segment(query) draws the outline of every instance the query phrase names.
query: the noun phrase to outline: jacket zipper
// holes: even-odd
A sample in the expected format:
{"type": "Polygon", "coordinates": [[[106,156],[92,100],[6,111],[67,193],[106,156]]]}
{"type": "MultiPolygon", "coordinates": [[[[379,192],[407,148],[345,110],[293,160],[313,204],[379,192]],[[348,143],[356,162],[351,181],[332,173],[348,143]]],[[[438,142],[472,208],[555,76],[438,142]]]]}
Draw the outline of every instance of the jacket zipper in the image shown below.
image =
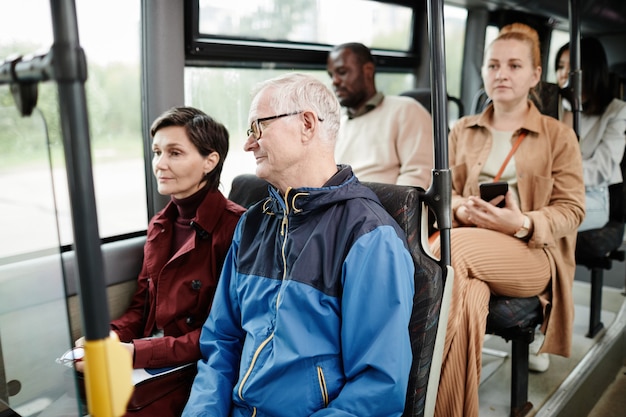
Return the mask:
{"type": "Polygon", "coordinates": [[[264,340],[254,353],[252,360],[248,369],[246,373],[242,379],[239,387],[238,394],[241,400],[244,400],[242,392],[245,384],[250,375],[253,368],[260,353],[266,345],[270,342],[274,335],[273,331],[268,338],[264,340]]]}
{"type": "MultiPolygon", "coordinates": [[[[286,265],[285,246],[286,242],[288,221],[287,217],[289,210],[287,203],[287,195],[292,188],[288,188],[285,194],[285,203],[286,207],[283,219],[281,223],[281,228],[280,233],[283,238],[283,243],[281,248],[281,252],[283,263],[283,280],[286,278],[286,265]]],[[[240,399],[244,400],[242,392],[244,386],[252,371],[260,353],[263,349],[272,339],[274,335],[273,331],[269,337],[262,342],[255,352],[249,367],[241,381],[238,392],[240,399]]],[[[276,302],[276,309],[278,309],[280,294],[279,292],[276,302]]],[[[256,415],[256,408],[254,408],[253,417],[256,415]]]]}
{"type": "MultiPolygon", "coordinates": [[[[285,251],[288,232],[288,220],[289,210],[288,199],[288,195],[291,189],[292,188],[288,188],[286,192],[284,197],[285,205],[285,212],[282,220],[281,227],[281,235],[283,238],[281,249],[281,253],[283,264],[283,281],[285,280],[287,271],[286,270],[286,258],[285,251]]],[[[280,292],[277,298],[277,303],[276,308],[278,308],[278,303],[280,296],[280,292]]]]}
{"type": "Polygon", "coordinates": [[[317,369],[318,379],[323,402],[324,403],[324,407],[327,407],[329,402],[327,388],[325,379],[322,367],[318,365],[317,369]]]}

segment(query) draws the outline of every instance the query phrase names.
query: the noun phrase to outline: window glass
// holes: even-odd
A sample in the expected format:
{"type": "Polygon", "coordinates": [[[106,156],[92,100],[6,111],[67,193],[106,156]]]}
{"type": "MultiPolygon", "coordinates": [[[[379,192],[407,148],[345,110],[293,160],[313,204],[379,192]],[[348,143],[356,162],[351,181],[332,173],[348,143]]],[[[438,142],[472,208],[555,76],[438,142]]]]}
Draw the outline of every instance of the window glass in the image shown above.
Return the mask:
{"type": "MultiPolygon", "coordinates": [[[[47,136],[46,124],[41,111],[36,108],[30,117],[22,117],[12,103],[7,107],[0,106],[0,139],[3,145],[3,155],[9,143],[4,140],[9,137],[33,151],[34,163],[14,165],[15,160],[3,159],[0,181],[3,197],[0,201],[0,228],[2,235],[0,242],[0,339],[0,386],[13,392],[3,399],[21,416],[35,416],[52,403],[52,399],[71,391],[72,383],[68,369],[56,363],[54,359],[70,347],[70,332],[65,294],[64,275],[60,248],[54,243],[59,241],[54,213],[49,207],[54,207],[54,189],[49,175],[41,166],[41,147],[45,147],[47,136]],[[27,259],[7,261],[6,255],[12,253],[12,247],[29,249],[40,242],[51,242],[49,250],[36,252],[36,259],[27,259]],[[4,168],[4,162],[8,162],[9,168],[4,168]]],[[[66,415],[80,415],[76,401],[67,405],[66,415]]],[[[0,401],[0,415],[7,415],[4,410],[0,401]]]]}
{"type": "Polygon", "coordinates": [[[448,94],[455,97],[460,97],[461,91],[461,81],[463,58],[464,52],[465,32],[467,16],[467,9],[444,5],[445,31],[444,35],[445,39],[446,79],[448,94]]]}
{"type": "MultiPolygon", "coordinates": [[[[146,198],[141,126],[140,87],[140,0],[112,0],[104,3],[87,0],[77,0],[76,5],[80,42],[86,54],[88,65],[88,79],[86,85],[97,210],[100,235],[106,237],[145,229],[147,225],[146,198]]],[[[17,138],[8,129],[0,133],[0,150],[3,162],[0,171],[0,187],[5,190],[7,184],[18,184],[24,195],[37,196],[53,183],[55,195],[54,203],[47,199],[29,205],[15,196],[7,195],[0,202],[0,209],[3,214],[3,237],[0,241],[0,258],[41,250],[73,242],[72,226],[63,153],[63,143],[58,110],[57,86],[53,81],[39,84],[38,107],[46,122],[49,135],[49,144],[38,135],[27,135],[17,138]],[[12,220],[24,210],[36,210],[40,219],[45,218],[54,227],[59,227],[59,237],[39,234],[34,222],[16,222],[12,220]],[[19,236],[31,236],[21,240],[19,236]]],[[[14,54],[28,55],[34,52],[47,53],[52,45],[52,24],[48,0],[28,0],[0,5],[0,60],[14,54]]],[[[15,106],[7,86],[0,86],[0,105],[7,107],[15,106]]]]}
{"type": "Polygon", "coordinates": [[[331,0],[200,0],[199,30],[201,34],[242,39],[252,39],[270,41],[283,41],[331,45],[347,42],[360,42],[374,49],[409,50],[411,39],[412,9],[408,7],[365,0],[347,0],[339,2],[331,0]]]}
{"type": "Polygon", "coordinates": [[[556,69],[554,65],[556,54],[561,47],[565,44],[569,42],[569,32],[560,30],[554,30],[552,33],[550,43],[550,47],[547,68],[543,70],[546,74],[546,80],[549,82],[556,83],[556,69]]]}
{"type": "MultiPolygon", "coordinates": [[[[445,49],[446,71],[446,83],[447,91],[450,96],[460,98],[461,94],[461,82],[463,63],[465,35],[467,15],[467,9],[444,5],[444,15],[445,23],[444,27],[445,49]]],[[[451,104],[447,107],[449,112],[448,117],[451,126],[460,116],[458,105],[451,104]]]]}
{"type": "MultiPolygon", "coordinates": [[[[250,103],[250,93],[256,83],[283,74],[284,70],[263,69],[213,68],[204,68],[188,67],[185,71],[185,103],[201,109],[225,125],[230,135],[230,141],[229,152],[225,161],[221,178],[221,191],[228,196],[233,178],[242,173],[254,173],[256,165],[255,160],[252,154],[242,149],[247,138],[245,132],[249,127],[247,122],[250,103]]],[[[414,84],[414,77],[410,74],[377,73],[376,78],[377,89],[388,94],[398,94],[404,91],[411,89],[414,84]]],[[[330,87],[330,79],[325,71],[310,71],[300,70],[318,78],[330,87]]]]}
{"type": "Polygon", "coordinates": [[[499,29],[498,27],[493,25],[489,25],[486,29],[485,38],[485,49],[489,47],[489,46],[497,37],[499,33],[499,29]]]}

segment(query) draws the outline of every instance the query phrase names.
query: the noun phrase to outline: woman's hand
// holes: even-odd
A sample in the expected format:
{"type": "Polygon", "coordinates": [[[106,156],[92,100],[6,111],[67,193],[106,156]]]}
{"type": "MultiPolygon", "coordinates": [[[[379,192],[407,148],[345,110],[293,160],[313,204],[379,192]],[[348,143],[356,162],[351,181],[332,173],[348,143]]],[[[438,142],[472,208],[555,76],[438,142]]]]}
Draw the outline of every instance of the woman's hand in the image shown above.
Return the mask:
{"type": "Polygon", "coordinates": [[[458,221],[466,225],[473,225],[477,227],[489,229],[501,232],[512,236],[521,228],[524,222],[524,216],[514,199],[511,191],[508,191],[505,197],[505,205],[502,209],[495,206],[499,201],[487,202],[478,197],[470,196],[466,202],[456,210],[456,216],[458,221]]]}
{"type": "MultiPolygon", "coordinates": [[[[134,344],[132,343],[120,343],[130,354],[132,359],[133,357],[134,359],[134,344]]],[[[75,361],[74,364],[75,370],[79,372],[84,373],[84,368],[85,364],[83,360],[78,360],[80,361],[75,361]]],[[[82,337],[75,342],[75,346],[84,346],[84,337],[82,337]]]]}

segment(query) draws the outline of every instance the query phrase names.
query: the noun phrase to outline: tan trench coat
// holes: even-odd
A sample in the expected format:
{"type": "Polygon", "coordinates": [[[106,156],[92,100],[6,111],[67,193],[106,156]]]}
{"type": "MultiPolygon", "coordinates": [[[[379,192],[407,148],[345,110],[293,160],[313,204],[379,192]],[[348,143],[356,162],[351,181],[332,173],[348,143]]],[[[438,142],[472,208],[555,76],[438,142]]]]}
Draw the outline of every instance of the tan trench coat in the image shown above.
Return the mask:
{"type": "MultiPolygon", "coordinates": [[[[546,336],[542,351],[566,356],[570,356],[574,314],[572,291],[575,268],[575,246],[577,229],[584,217],[585,193],[581,157],[577,139],[573,130],[552,117],[542,115],[530,100],[530,110],[521,130],[529,132],[514,155],[521,210],[531,218],[533,226],[528,244],[530,248],[543,249],[551,262],[551,290],[541,296],[544,307],[544,328],[546,336]]],[[[469,195],[479,196],[478,177],[492,147],[492,135],[487,127],[493,110],[491,105],[482,114],[461,119],[452,129],[449,139],[449,157],[452,176],[452,208],[453,214],[469,195]]],[[[523,280],[523,270],[519,277],[523,280]]],[[[514,134],[513,141],[518,135],[514,134]]]]}

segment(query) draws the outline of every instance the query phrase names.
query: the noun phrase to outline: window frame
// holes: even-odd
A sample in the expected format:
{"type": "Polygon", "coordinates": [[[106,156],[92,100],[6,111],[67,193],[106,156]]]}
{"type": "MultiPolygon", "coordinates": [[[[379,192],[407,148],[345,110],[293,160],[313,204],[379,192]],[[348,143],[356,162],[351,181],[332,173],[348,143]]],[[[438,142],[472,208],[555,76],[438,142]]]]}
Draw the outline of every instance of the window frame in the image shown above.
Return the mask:
{"type": "MultiPolygon", "coordinates": [[[[199,0],[187,0],[185,4],[185,62],[187,66],[199,66],[253,68],[262,68],[264,63],[272,62],[277,69],[324,69],[328,53],[333,45],[315,44],[284,41],[274,42],[236,39],[228,37],[202,35],[199,30],[199,0]]],[[[412,36],[409,51],[395,51],[379,49],[371,49],[377,60],[377,71],[384,72],[415,73],[424,56],[423,51],[415,51],[416,45],[421,45],[423,41],[422,37],[427,35],[424,25],[416,24],[416,19],[426,14],[426,2],[418,4],[408,0],[377,0],[378,2],[408,7],[413,10],[412,36]]]]}

